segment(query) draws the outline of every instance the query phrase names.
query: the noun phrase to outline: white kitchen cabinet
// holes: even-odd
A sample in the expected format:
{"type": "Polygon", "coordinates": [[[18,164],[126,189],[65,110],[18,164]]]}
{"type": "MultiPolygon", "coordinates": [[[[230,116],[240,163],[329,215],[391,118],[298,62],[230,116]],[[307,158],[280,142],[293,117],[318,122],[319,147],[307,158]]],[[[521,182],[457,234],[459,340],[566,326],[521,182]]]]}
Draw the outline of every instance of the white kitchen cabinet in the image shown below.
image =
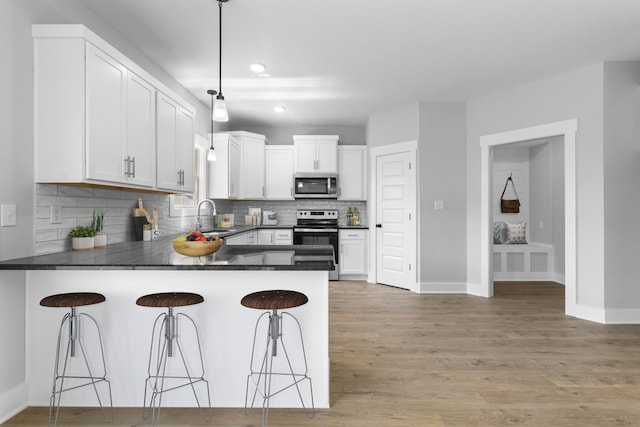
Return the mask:
{"type": "Polygon", "coordinates": [[[208,197],[214,199],[233,199],[238,198],[240,189],[240,146],[236,137],[226,133],[213,134],[213,144],[216,154],[217,161],[207,163],[208,197]]]}
{"type": "Polygon", "coordinates": [[[91,179],[151,187],[155,186],[155,89],[147,82],[101,50],[88,43],[86,49],[87,82],[86,101],[87,118],[86,122],[87,138],[86,144],[87,160],[86,179],[91,179]]]}
{"type": "Polygon", "coordinates": [[[260,245],[291,245],[293,240],[292,235],[292,229],[259,229],[257,235],[258,239],[257,244],[260,245]]]}
{"type": "Polygon", "coordinates": [[[337,173],[337,157],[338,135],[294,135],[294,172],[309,172],[332,173],[337,173]]]}
{"type": "MultiPolygon", "coordinates": [[[[172,94],[169,89],[99,37],[82,25],[32,25],[34,43],[34,100],[35,182],[80,183],[124,187],[156,189],[156,92],[172,94]]],[[[191,140],[191,153],[193,153],[193,109],[181,100],[183,107],[191,116],[191,125],[185,121],[179,128],[180,138],[191,140]]],[[[192,166],[185,170],[185,181],[193,170],[192,166]]],[[[190,185],[180,191],[191,191],[194,185],[190,185]]]]}
{"type": "Polygon", "coordinates": [[[224,244],[229,245],[254,245],[258,244],[258,235],[257,230],[251,230],[249,231],[243,232],[224,238],[224,244]]]}
{"type": "Polygon", "coordinates": [[[265,148],[265,199],[288,200],[293,200],[294,151],[294,145],[267,145],[265,148]]]}
{"type": "Polygon", "coordinates": [[[342,276],[363,276],[367,274],[366,256],[367,252],[367,230],[363,229],[339,229],[339,275],[343,278],[342,276]]]}
{"type": "Polygon", "coordinates": [[[232,198],[256,200],[264,198],[265,186],[264,182],[265,160],[264,154],[266,140],[264,136],[247,132],[238,132],[220,133],[214,134],[213,142],[217,158],[216,162],[208,162],[209,198],[215,198],[228,199],[232,198]]]}
{"type": "Polygon", "coordinates": [[[156,108],[157,114],[157,188],[191,193],[194,189],[195,146],[194,134],[194,118],[192,113],[170,97],[158,91],[156,108]]]}
{"type": "Polygon", "coordinates": [[[266,138],[262,135],[254,134],[247,132],[235,132],[232,134],[239,139],[240,145],[240,198],[253,200],[258,199],[263,199],[265,196],[265,144],[266,138]]]}
{"type": "Polygon", "coordinates": [[[342,145],[338,147],[338,200],[366,200],[366,152],[366,146],[342,145]]]}

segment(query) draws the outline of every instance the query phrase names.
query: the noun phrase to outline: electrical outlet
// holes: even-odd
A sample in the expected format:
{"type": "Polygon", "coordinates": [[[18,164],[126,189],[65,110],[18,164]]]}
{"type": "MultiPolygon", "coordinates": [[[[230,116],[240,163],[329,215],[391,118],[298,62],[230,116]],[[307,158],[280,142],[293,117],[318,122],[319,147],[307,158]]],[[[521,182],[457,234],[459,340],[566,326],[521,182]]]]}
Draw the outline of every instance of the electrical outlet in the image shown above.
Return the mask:
{"type": "Polygon", "coordinates": [[[16,226],[16,205],[12,204],[2,204],[0,207],[0,226],[6,227],[7,226],[16,226]]]}
{"type": "Polygon", "coordinates": [[[539,221],[539,229],[544,229],[544,223],[543,221],[539,221]]]}
{"type": "Polygon", "coordinates": [[[434,210],[440,210],[444,209],[444,200],[434,200],[434,210]]]}
{"type": "Polygon", "coordinates": [[[53,224],[61,224],[62,222],[62,217],[61,206],[59,205],[51,205],[50,208],[50,223],[53,224]]]}

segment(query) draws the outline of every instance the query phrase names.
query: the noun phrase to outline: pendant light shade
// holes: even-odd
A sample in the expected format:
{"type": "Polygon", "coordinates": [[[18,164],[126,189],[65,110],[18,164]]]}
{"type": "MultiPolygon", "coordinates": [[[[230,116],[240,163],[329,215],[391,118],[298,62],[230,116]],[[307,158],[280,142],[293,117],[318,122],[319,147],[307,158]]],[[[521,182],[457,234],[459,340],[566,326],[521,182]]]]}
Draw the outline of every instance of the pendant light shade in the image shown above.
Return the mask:
{"type": "MultiPolygon", "coordinates": [[[[210,148],[208,152],[207,159],[208,162],[215,162],[217,159],[215,149],[213,145],[213,131],[214,133],[213,124],[213,117],[211,123],[210,144],[210,148]]],[[[212,115],[215,115],[214,104],[214,96],[218,93],[214,90],[208,90],[207,92],[211,97],[211,103],[212,115]]],[[[226,111],[226,106],[225,109],[226,111]]]]}
{"type": "Polygon", "coordinates": [[[215,103],[212,109],[212,120],[219,122],[227,122],[229,119],[228,111],[224,97],[222,93],[222,3],[229,0],[218,0],[219,10],[219,88],[215,103]]]}
{"type": "Polygon", "coordinates": [[[226,103],[222,95],[217,96],[214,104],[212,116],[212,120],[219,122],[227,122],[229,119],[226,103]]]}

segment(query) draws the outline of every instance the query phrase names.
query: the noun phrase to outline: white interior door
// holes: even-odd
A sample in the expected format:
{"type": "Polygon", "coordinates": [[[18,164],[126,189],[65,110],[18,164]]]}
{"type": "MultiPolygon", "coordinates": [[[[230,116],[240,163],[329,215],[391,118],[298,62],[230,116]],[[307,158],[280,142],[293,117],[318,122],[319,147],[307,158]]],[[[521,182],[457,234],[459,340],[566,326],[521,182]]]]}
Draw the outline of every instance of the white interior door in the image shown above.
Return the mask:
{"type": "Polygon", "coordinates": [[[416,178],[414,153],[409,151],[376,156],[376,277],[376,282],[412,290],[416,283],[416,178]]]}

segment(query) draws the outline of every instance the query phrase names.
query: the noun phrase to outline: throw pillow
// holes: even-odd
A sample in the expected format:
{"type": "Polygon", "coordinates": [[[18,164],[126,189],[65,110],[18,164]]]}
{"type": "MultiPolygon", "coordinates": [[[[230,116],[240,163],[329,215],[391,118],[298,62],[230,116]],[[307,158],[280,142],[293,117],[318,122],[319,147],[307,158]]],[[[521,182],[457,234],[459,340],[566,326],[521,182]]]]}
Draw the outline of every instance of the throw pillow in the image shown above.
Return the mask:
{"type": "Polygon", "coordinates": [[[508,238],[506,243],[511,244],[527,244],[526,237],[526,222],[521,222],[519,223],[507,223],[508,238]]]}
{"type": "Polygon", "coordinates": [[[504,244],[508,239],[507,232],[507,228],[505,223],[501,221],[496,221],[493,225],[493,244],[504,244]]]}

